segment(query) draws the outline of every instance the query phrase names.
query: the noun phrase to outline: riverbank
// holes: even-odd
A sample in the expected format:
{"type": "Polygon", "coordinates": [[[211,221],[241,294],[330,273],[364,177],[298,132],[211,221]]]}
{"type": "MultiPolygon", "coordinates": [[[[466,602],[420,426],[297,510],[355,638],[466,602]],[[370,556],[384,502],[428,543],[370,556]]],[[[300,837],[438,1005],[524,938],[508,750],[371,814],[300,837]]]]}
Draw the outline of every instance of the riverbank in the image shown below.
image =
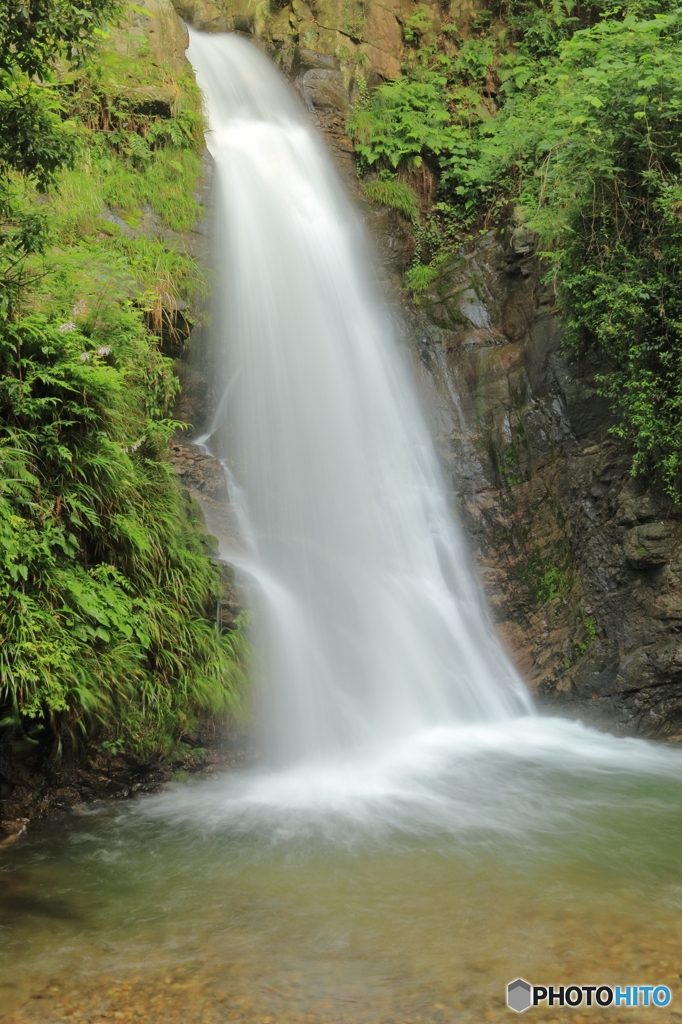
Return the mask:
{"type": "Polygon", "coordinates": [[[240,731],[226,727],[218,732],[205,728],[192,740],[188,736],[175,757],[144,760],[129,754],[109,752],[91,744],[76,758],[65,759],[57,766],[15,756],[10,778],[3,780],[0,801],[0,851],[18,841],[34,821],[51,821],[68,818],[74,811],[86,809],[90,811],[106,803],[129,800],[140,794],[160,792],[166,785],[217,777],[222,773],[249,766],[256,756],[252,742],[240,731]]]}

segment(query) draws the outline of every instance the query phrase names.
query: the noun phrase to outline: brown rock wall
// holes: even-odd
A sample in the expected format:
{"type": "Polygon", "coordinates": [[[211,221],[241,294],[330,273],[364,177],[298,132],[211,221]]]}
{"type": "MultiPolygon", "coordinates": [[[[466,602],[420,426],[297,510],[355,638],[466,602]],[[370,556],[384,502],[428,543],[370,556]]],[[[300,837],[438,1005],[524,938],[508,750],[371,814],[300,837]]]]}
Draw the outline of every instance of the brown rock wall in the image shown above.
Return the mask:
{"type": "Polygon", "coordinates": [[[179,18],[171,0],[150,0],[142,6],[135,8],[127,7],[123,25],[112,33],[114,46],[120,52],[132,57],[136,56],[141,46],[148,46],[153,58],[168,65],[174,73],[182,72],[187,66],[185,51],[188,44],[188,35],[186,27],[179,18]]]}
{"type": "MultiPolygon", "coordinates": [[[[362,74],[370,84],[398,76],[403,55],[403,24],[414,12],[413,0],[173,0],[177,13],[189,24],[203,31],[239,31],[249,35],[289,72],[296,64],[301,49],[338,59],[344,90],[335,93],[337,109],[344,110],[353,94],[353,87],[358,75],[362,74]]],[[[453,0],[447,8],[434,0],[420,5],[427,8],[435,32],[444,20],[454,24],[465,37],[476,11],[483,6],[481,0],[453,0]]],[[[320,109],[330,108],[328,90],[320,109]]],[[[316,107],[315,96],[308,96],[316,107]]]]}

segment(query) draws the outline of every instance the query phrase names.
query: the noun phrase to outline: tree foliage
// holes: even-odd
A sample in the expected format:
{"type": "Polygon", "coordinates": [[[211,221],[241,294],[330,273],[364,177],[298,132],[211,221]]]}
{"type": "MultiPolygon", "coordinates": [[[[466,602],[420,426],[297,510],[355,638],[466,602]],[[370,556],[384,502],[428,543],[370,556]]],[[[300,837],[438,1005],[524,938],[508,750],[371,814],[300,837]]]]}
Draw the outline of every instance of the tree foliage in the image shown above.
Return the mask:
{"type": "Polygon", "coordinates": [[[59,168],[73,163],[76,151],[77,126],[61,116],[64,108],[54,84],[54,68],[60,57],[72,64],[82,62],[100,38],[106,36],[105,27],[121,10],[120,0],[81,0],[76,4],[66,0],[23,0],[19,3],[0,0],[0,170],[14,169],[34,177],[42,189],[52,182],[59,168]]]}
{"type": "Polygon", "coordinates": [[[423,160],[438,173],[439,196],[430,219],[431,244],[408,276],[413,287],[425,286],[436,277],[442,249],[455,245],[474,227],[500,220],[510,203],[525,207],[528,226],[535,230],[560,282],[560,299],[567,328],[566,349],[576,358],[592,347],[600,353],[603,367],[599,385],[620,415],[616,431],[633,447],[633,472],[659,472],[671,496],[682,494],[682,145],[682,11],[672,4],[654,0],[577,12],[570,4],[525,2],[506,9],[502,30],[491,14],[480,38],[461,45],[457,56],[447,55],[437,46],[419,46],[409,55],[401,78],[381,86],[353,113],[350,124],[365,170],[386,168],[405,172],[423,160]],[[486,75],[484,90],[471,88],[486,75]],[[468,66],[477,52],[479,68],[468,66]]]}
{"type": "Polygon", "coordinates": [[[98,39],[123,7],[121,0],[78,0],[78,4],[65,0],[0,0],[0,71],[12,71],[16,69],[29,75],[45,79],[50,75],[57,59],[62,57],[72,61],[81,61],[96,48],[98,39]]]}

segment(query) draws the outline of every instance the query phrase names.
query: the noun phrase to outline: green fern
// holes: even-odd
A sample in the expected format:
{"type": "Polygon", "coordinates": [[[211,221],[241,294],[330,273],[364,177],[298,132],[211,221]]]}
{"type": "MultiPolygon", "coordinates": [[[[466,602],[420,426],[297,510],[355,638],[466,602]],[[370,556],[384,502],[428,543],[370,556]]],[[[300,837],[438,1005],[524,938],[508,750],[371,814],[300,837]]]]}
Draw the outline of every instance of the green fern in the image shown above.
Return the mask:
{"type": "Polygon", "coordinates": [[[404,214],[411,221],[415,223],[418,219],[418,201],[414,190],[404,183],[394,179],[379,178],[364,183],[364,192],[370,200],[397,210],[404,214]]]}

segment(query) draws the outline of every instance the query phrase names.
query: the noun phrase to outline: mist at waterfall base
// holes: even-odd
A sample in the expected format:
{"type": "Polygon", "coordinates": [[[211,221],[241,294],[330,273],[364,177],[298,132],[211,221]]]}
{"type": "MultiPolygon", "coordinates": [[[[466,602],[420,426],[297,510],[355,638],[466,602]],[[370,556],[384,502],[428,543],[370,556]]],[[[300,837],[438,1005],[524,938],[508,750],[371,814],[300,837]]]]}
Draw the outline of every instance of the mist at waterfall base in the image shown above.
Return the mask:
{"type": "Polygon", "coordinates": [[[200,443],[223,460],[241,538],[222,542],[222,556],[240,568],[255,606],[255,640],[262,659],[258,711],[264,757],[272,767],[159,801],[145,812],[247,829],[256,825],[281,835],[319,830],[328,837],[337,826],[348,842],[348,824],[377,834],[389,829],[497,830],[508,835],[552,826],[570,828],[573,806],[600,800],[592,787],[594,777],[656,775],[681,778],[682,761],[676,752],[633,740],[616,740],[572,722],[536,717],[526,691],[493,634],[396,338],[395,326],[374,285],[370,254],[358,219],[299,101],[270,62],[243,38],[192,33],[188,54],[206,99],[216,180],[215,410],[200,443]],[[567,779],[582,781],[586,791],[563,802],[556,795],[567,779]]]}

